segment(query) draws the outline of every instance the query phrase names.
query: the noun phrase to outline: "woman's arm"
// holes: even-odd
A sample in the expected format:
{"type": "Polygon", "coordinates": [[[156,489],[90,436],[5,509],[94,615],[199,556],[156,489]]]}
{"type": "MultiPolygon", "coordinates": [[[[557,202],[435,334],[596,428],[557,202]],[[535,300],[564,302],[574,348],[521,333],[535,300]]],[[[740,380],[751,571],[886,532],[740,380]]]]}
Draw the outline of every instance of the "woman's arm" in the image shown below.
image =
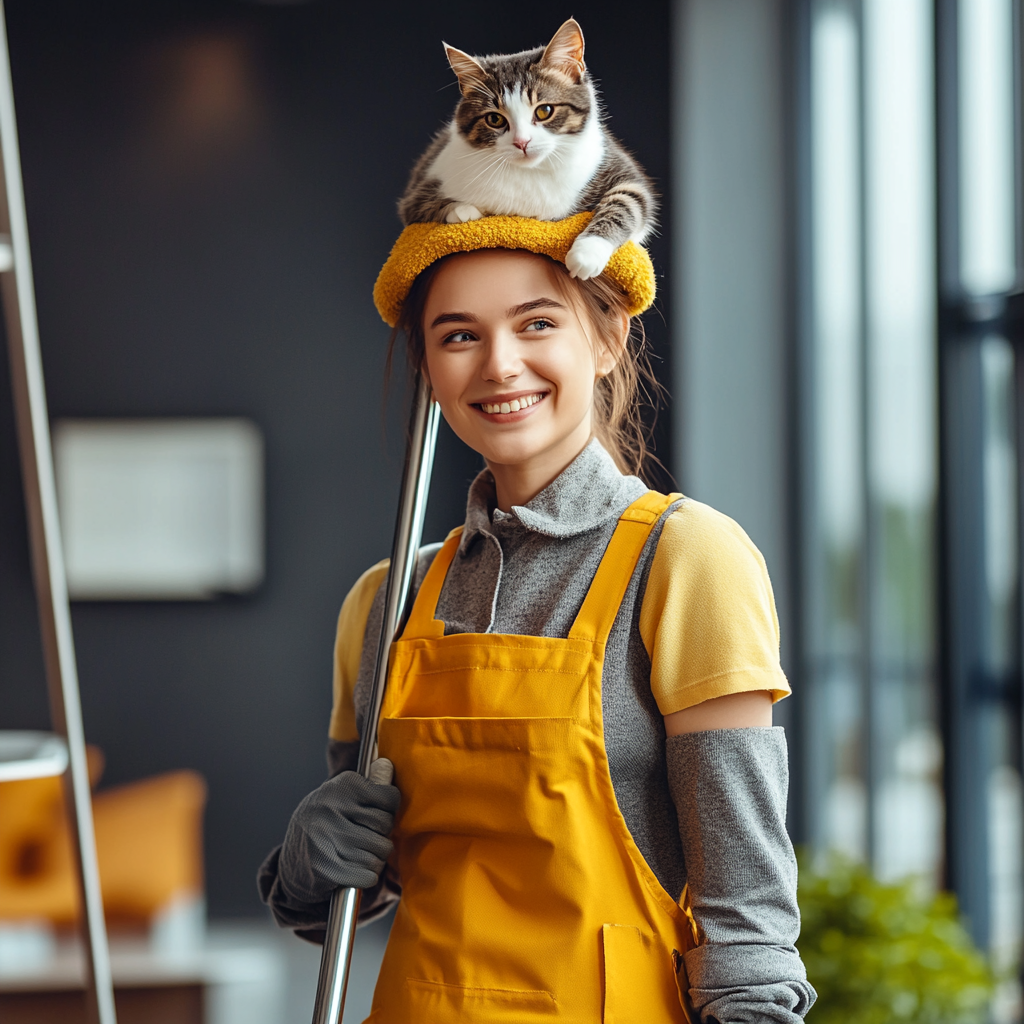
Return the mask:
{"type": "Polygon", "coordinates": [[[798,1024],[815,999],[795,944],[800,929],[796,896],[796,863],[785,824],[788,783],[787,745],[782,728],[772,728],[772,702],[790,691],[779,662],[779,633],[770,581],[761,555],[735,522],[695,502],[687,502],[666,521],[652,566],[639,624],[652,661],[652,688],[665,720],[667,780],[677,812],[690,906],[703,934],[701,944],[684,955],[690,996],[703,1024],[798,1024]]]}
{"type": "Polygon", "coordinates": [[[795,945],[801,927],[796,897],[797,867],[785,822],[788,785],[787,746],[782,728],[726,728],[675,735],[667,739],[667,764],[670,788],[676,805],[692,910],[703,934],[701,944],[684,954],[690,995],[703,1023],[719,1021],[735,1024],[798,1024],[816,998],[795,945]]]}
{"type": "Polygon", "coordinates": [[[772,726],[772,694],[768,691],[750,691],[730,694],[709,700],[663,717],[667,736],[673,736],[713,730],[772,726]]]}
{"type": "MultiPolygon", "coordinates": [[[[354,694],[365,661],[373,657],[373,651],[368,651],[367,637],[375,638],[379,630],[388,562],[383,560],[360,577],[346,597],[339,615],[335,641],[333,691],[334,698],[327,750],[329,789],[343,773],[352,773],[356,766],[359,744],[354,694]]],[[[261,898],[270,908],[278,924],[311,941],[323,942],[330,898],[319,899],[306,892],[299,894],[296,878],[315,876],[313,861],[295,856],[302,844],[292,842],[289,856],[283,856],[283,846],[275,847],[261,865],[258,876],[258,886],[261,898]]],[[[375,884],[365,891],[360,913],[360,923],[366,923],[385,912],[396,899],[397,885],[386,868],[375,884]]],[[[307,825],[316,826],[316,821],[306,821],[307,825]]]]}
{"type": "MultiPolygon", "coordinates": [[[[341,774],[355,770],[359,746],[360,692],[364,708],[376,659],[376,644],[382,621],[388,563],[385,559],[363,574],[346,597],[339,615],[335,646],[333,691],[334,701],[330,724],[327,754],[329,773],[328,791],[341,774]]],[[[258,885],[261,898],[270,908],[279,925],[293,929],[299,936],[322,943],[330,900],[307,902],[312,896],[308,893],[298,894],[297,876],[315,876],[318,872],[314,863],[296,863],[297,857],[282,857],[282,847],[278,846],[268,855],[259,871],[258,885]]],[[[387,912],[400,895],[400,885],[391,864],[386,864],[375,885],[364,890],[359,919],[360,924],[366,924],[387,912]]],[[[441,545],[434,544],[421,548],[413,584],[414,595],[441,545]]]]}

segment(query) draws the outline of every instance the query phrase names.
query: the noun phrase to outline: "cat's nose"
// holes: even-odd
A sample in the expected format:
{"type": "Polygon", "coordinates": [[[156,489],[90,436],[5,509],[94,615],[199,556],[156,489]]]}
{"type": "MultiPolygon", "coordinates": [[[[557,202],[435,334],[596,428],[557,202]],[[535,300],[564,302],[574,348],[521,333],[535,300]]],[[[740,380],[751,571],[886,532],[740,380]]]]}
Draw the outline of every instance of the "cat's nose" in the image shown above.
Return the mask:
{"type": "Polygon", "coordinates": [[[517,148],[521,150],[524,155],[527,155],[527,148],[531,140],[530,138],[517,138],[519,137],[513,139],[513,145],[517,148]]]}

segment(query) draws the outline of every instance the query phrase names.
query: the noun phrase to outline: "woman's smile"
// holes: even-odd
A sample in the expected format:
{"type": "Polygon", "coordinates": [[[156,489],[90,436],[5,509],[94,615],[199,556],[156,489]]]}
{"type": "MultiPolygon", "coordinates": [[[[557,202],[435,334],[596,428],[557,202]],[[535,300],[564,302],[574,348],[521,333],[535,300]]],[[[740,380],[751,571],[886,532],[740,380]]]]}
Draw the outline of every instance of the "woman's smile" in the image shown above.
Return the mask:
{"type": "Polygon", "coordinates": [[[518,422],[530,414],[531,410],[547,396],[547,391],[524,392],[520,391],[502,395],[496,395],[470,403],[476,409],[480,410],[487,420],[497,423],[518,422]]]}

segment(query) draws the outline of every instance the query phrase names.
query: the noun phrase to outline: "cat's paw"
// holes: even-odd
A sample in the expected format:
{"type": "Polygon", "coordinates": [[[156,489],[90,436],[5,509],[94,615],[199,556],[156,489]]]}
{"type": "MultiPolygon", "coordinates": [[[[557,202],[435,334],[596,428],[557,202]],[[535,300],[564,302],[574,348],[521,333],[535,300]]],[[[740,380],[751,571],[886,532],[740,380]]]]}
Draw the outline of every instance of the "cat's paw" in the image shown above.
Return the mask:
{"type": "Polygon", "coordinates": [[[595,277],[602,273],[615,249],[614,245],[605,239],[590,235],[580,235],[574,242],[568,252],[565,262],[571,276],[583,280],[595,277]]]}
{"type": "Polygon", "coordinates": [[[472,204],[459,204],[452,207],[449,211],[446,218],[448,223],[460,223],[467,222],[479,219],[483,216],[480,210],[472,204]]]}

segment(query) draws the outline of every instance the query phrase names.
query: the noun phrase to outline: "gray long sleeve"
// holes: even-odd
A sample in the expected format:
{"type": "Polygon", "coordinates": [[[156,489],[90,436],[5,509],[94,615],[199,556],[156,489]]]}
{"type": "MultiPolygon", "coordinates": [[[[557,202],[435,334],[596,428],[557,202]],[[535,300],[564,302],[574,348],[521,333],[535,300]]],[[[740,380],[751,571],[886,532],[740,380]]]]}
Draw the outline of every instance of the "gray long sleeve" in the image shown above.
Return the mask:
{"type": "MultiPolygon", "coordinates": [[[[268,854],[259,868],[257,882],[261,900],[268,905],[276,922],[280,927],[292,929],[300,938],[323,944],[329,909],[329,900],[312,905],[297,899],[288,891],[287,880],[282,878],[279,861],[281,849],[280,844],[268,854]]],[[[390,865],[386,865],[377,884],[364,891],[360,906],[359,925],[367,924],[384,915],[400,897],[400,887],[390,865]]],[[[359,741],[345,742],[330,740],[327,747],[328,777],[332,778],[344,771],[356,769],[359,741]]]]}
{"type": "Polygon", "coordinates": [[[795,945],[801,924],[796,899],[797,865],[785,824],[788,783],[788,753],[783,729],[776,727],[719,730],[668,737],[667,762],[670,788],[676,805],[693,913],[707,941],[684,956],[692,1001],[703,1022],[714,1020],[729,1024],[798,1024],[813,1004],[815,995],[795,945]]]}

